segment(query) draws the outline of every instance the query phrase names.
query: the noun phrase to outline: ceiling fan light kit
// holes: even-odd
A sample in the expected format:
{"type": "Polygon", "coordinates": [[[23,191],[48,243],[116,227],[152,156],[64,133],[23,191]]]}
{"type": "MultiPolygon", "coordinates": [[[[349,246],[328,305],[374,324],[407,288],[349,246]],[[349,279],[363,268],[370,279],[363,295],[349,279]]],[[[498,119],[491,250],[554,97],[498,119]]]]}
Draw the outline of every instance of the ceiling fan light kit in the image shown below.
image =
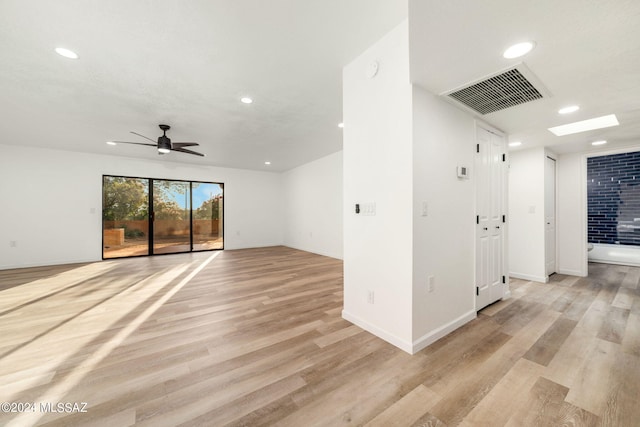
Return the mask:
{"type": "Polygon", "coordinates": [[[176,142],[172,143],[170,138],[166,136],[166,133],[171,127],[165,124],[160,124],[159,127],[163,132],[162,136],[158,137],[157,142],[141,134],[131,131],[131,133],[155,143],[149,143],[145,143],[122,141],[110,141],[114,145],[117,143],[149,146],[156,147],[160,156],[174,151],[205,157],[205,154],[199,153],[186,148],[184,147],[199,146],[199,144],[195,142],[176,142]]]}

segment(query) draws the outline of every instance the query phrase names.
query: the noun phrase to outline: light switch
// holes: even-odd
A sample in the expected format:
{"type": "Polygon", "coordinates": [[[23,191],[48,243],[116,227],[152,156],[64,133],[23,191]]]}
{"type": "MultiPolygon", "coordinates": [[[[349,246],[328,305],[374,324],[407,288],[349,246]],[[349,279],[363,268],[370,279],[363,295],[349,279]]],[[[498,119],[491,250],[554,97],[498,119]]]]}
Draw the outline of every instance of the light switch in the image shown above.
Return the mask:
{"type": "Polygon", "coordinates": [[[367,216],[375,216],[376,214],[376,206],[375,202],[369,202],[365,203],[361,203],[360,206],[360,210],[362,215],[367,216]]]}
{"type": "Polygon", "coordinates": [[[422,216],[428,216],[428,203],[426,202],[422,202],[422,216]]]}

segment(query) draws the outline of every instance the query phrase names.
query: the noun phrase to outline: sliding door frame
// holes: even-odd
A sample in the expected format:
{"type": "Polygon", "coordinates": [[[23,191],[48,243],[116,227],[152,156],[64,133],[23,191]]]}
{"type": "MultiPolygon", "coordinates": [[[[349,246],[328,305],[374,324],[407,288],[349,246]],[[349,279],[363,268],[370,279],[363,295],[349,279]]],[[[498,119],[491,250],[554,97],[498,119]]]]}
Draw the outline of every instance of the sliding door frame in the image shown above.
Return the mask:
{"type": "Polygon", "coordinates": [[[225,216],[224,192],[225,186],[223,182],[219,182],[163,178],[155,178],[117,175],[103,174],[101,183],[102,189],[101,243],[102,247],[101,252],[102,260],[106,260],[154,256],[171,255],[198,252],[215,251],[224,250],[224,242],[225,232],[224,228],[226,223],[225,216]],[[104,185],[106,177],[145,180],[147,181],[148,191],[147,197],[148,219],[149,225],[147,235],[147,240],[148,250],[146,255],[133,255],[109,257],[105,258],[105,244],[104,240],[105,232],[105,212],[104,185]],[[154,236],[155,210],[153,205],[154,195],[153,185],[155,181],[169,181],[189,183],[189,250],[180,252],[154,253],[154,236]],[[202,249],[194,250],[194,226],[193,203],[193,183],[218,185],[222,191],[222,217],[217,220],[223,222],[221,231],[222,243],[222,248],[202,249]]]}

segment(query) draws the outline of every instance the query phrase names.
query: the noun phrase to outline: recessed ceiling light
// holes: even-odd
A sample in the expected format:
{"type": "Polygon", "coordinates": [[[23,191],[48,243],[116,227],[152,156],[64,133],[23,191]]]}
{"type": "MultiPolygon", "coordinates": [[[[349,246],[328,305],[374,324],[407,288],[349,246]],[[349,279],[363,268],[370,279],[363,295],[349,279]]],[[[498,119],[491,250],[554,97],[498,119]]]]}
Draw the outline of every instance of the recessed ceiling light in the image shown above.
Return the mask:
{"type": "Polygon", "coordinates": [[[249,104],[253,103],[253,102],[252,98],[248,97],[242,97],[241,100],[242,103],[249,104]]]}
{"type": "Polygon", "coordinates": [[[64,57],[71,59],[78,59],[78,54],[68,49],[59,47],[55,48],[55,52],[64,57]]]}
{"type": "Polygon", "coordinates": [[[503,53],[503,57],[507,59],[511,59],[520,57],[528,53],[535,47],[535,43],[530,41],[528,42],[524,42],[516,44],[510,47],[503,53]]]}
{"type": "Polygon", "coordinates": [[[338,126],[340,128],[344,128],[344,123],[339,123],[338,126]]]}
{"type": "Polygon", "coordinates": [[[271,162],[269,161],[265,161],[264,164],[267,165],[271,165],[271,162]]]}
{"type": "Polygon", "coordinates": [[[107,141],[106,144],[114,146],[118,144],[117,143],[113,141],[107,141]]]}
{"type": "Polygon", "coordinates": [[[561,108],[558,112],[560,114],[568,114],[579,110],[580,107],[576,105],[571,105],[573,106],[569,106],[561,108]]]}
{"type": "Polygon", "coordinates": [[[605,140],[601,140],[599,141],[595,141],[591,143],[591,144],[595,146],[602,145],[606,144],[608,142],[605,140]]]}
{"type": "Polygon", "coordinates": [[[612,115],[603,116],[595,118],[554,127],[547,129],[557,136],[562,136],[592,130],[615,126],[620,125],[615,115],[611,114],[612,115]]]}
{"type": "Polygon", "coordinates": [[[521,145],[523,143],[519,141],[513,141],[515,142],[510,142],[509,145],[511,147],[516,147],[521,145]]]}

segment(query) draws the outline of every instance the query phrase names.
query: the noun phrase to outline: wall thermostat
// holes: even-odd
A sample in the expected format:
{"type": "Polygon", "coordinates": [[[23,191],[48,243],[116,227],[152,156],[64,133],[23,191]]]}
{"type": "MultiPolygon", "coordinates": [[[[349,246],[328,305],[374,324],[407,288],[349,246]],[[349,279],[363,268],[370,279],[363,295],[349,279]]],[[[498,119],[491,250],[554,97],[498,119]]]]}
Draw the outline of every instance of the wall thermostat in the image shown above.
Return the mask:
{"type": "Polygon", "coordinates": [[[458,178],[463,179],[468,179],[469,177],[469,171],[468,167],[464,166],[457,166],[457,174],[458,178]]]}

